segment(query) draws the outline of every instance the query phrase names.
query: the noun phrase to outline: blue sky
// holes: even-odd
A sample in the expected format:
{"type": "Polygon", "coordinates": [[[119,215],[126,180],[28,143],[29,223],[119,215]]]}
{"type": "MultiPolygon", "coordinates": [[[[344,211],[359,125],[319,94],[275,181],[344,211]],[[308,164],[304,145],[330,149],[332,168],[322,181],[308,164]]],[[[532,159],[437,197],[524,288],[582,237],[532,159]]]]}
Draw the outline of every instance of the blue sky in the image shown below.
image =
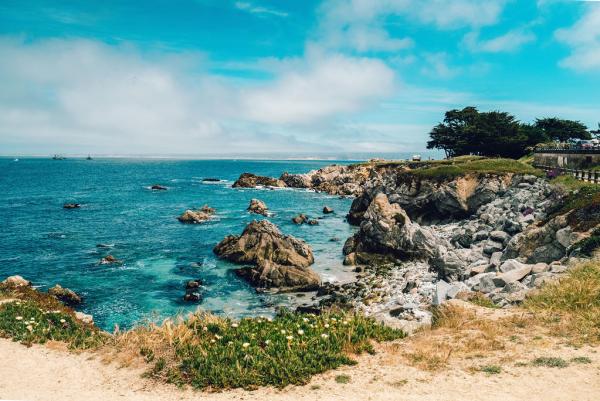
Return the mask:
{"type": "Polygon", "coordinates": [[[442,119],[445,110],[473,105],[483,110],[507,110],[526,122],[545,115],[576,119],[594,128],[600,120],[600,2],[544,0],[413,0],[235,1],[217,0],[161,1],[2,1],[0,9],[0,154],[86,153],[123,154],[162,154],[369,153],[418,151],[424,148],[430,128],[442,119]]]}

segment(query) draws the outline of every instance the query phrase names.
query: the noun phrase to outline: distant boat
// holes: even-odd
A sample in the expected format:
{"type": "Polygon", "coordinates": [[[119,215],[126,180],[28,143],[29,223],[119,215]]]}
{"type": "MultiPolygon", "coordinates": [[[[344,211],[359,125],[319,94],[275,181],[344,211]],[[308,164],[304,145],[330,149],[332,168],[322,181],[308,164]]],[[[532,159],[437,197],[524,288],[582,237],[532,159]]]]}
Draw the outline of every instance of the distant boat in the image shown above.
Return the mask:
{"type": "Polygon", "coordinates": [[[91,156],[91,155],[88,154],[87,158],[85,159],[88,160],[93,160],[91,156]]]}
{"type": "Polygon", "coordinates": [[[61,155],[56,154],[51,158],[54,160],[64,160],[65,158],[65,157],[61,155]]]}

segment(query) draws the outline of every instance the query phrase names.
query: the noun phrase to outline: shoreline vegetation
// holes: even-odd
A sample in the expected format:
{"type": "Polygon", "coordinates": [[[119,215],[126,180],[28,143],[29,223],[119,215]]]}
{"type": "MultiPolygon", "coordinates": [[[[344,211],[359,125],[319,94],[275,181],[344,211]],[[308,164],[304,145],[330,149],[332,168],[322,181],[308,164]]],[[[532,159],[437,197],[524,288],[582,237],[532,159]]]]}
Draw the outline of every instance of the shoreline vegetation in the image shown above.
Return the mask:
{"type": "MultiPolygon", "coordinates": [[[[211,391],[239,388],[254,389],[266,386],[279,388],[310,383],[313,376],[356,363],[356,356],[381,350],[409,366],[428,372],[438,372],[460,363],[464,370],[473,374],[500,375],[517,361],[531,369],[546,366],[564,367],[586,361],[598,364],[586,354],[567,361],[548,354],[524,362],[524,343],[539,352],[553,352],[548,344],[592,347],[595,351],[600,343],[600,263],[597,259],[600,191],[596,186],[561,176],[546,184],[541,173],[525,161],[465,156],[448,160],[415,162],[374,161],[346,166],[334,166],[304,175],[284,175],[279,179],[258,176],[260,183],[314,189],[332,194],[356,196],[353,208],[360,229],[352,245],[355,255],[350,262],[357,265],[358,283],[366,270],[383,265],[381,280],[393,282],[388,270],[408,262],[405,254],[394,254],[396,243],[373,243],[368,225],[380,221],[397,228],[396,235],[422,235],[446,224],[454,233],[466,228],[452,225],[485,218],[473,210],[495,201],[496,192],[486,192],[475,204],[471,199],[480,184],[488,188],[502,188],[502,193],[517,204],[519,226],[511,234],[485,233],[485,239],[475,239],[480,232],[468,233],[468,245],[457,245],[456,252],[481,241],[474,249],[484,255],[485,264],[460,264],[446,260],[440,265],[432,264],[442,277],[431,288],[424,275],[413,287],[397,290],[417,303],[417,290],[429,295],[420,300],[430,299],[426,309],[422,303],[413,311],[404,304],[398,314],[408,320],[415,311],[430,317],[429,324],[418,324],[409,337],[403,328],[383,324],[369,308],[354,308],[342,302],[322,303],[310,313],[282,310],[273,319],[261,317],[232,320],[199,311],[195,313],[112,333],[101,331],[87,318],[49,294],[38,291],[23,279],[6,280],[0,287],[0,336],[27,345],[60,342],[75,352],[85,351],[120,366],[144,365],[147,379],[211,391]],[[372,188],[390,188],[387,179],[393,180],[394,184],[427,189],[427,185],[458,196],[457,204],[443,203],[444,209],[455,220],[443,222],[437,214],[420,214],[423,210],[403,208],[380,197],[369,198],[372,188]],[[568,231],[569,239],[553,262],[536,262],[535,250],[540,248],[538,232],[564,220],[561,230],[568,231]],[[526,199],[514,201],[510,197],[525,197],[534,188],[539,193],[560,194],[560,199],[538,213],[526,210],[526,199]],[[440,296],[440,283],[466,281],[477,278],[472,287],[463,286],[450,298],[448,287],[440,296]],[[515,255],[496,262],[490,261],[497,252],[515,255]],[[509,287],[521,296],[511,298],[505,292],[509,287]],[[493,242],[501,244],[489,252],[483,248],[493,242]],[[382,265],[382,256],[394,255],[391,266],[387,258],[382,265]],[[507,260],[516,266],[500,270],[507,260]],[[361,199],[368,199],[367,208],[359,205],[361,199]],[[507,281],[516,271],[519,275],[515,280],[507,281]],[[510,184],[513,176],[525,177],[510,184]]],[[[336,376],[336,384],[348,383],[348,378],[336,376]]],[[[261,257],[255,263],[259,266],[272,262],[261,257]]],[[[384,305],[384,297],[368,302],[384,305]]],[[[257,177],[250,174],[251,185],[256,185],[257,177]]],[[[384,242],[386,237],[377,234],[372,237],[384,242]]],[[[436,208],[438,204],[426,204],[424,208],[436,208]]],[[[261,240],[262,246],[268,246],[269,240],[261,240]]],[[[413,254],[424,253],[414,248],[413,254]]]]}

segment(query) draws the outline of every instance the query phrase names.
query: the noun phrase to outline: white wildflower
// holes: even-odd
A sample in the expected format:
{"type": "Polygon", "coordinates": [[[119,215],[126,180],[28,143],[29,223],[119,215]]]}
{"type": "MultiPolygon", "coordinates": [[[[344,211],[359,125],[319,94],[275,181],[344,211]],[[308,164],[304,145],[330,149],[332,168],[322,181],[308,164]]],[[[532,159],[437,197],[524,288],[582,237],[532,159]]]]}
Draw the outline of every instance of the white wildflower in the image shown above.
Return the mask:
{"type": "Polygon", "coordinates": [[[23,320],[23,317],[21,316],[16,316],[15,319],[19,321],[23,320]]]}
{"type": "Polygon", "coordinates": [[[232,324],[231,325],[232,328],[237,328],[238,326],[238,324],[236,323],[234,323],[232,324]]]}
{"type": "Polygon", "coordinates": [[[298,335],[303,335],[304,333],[305,332],[301,329],[300,329],[297,331],[298,335]]]}
{"type": "Polygon", "coordinates": [[[60,323],[64,323],[67,321],[64,319],[60,319],[60,323]]]}
{"type": "Polygon", "coordinates": [[[282,334],[286,334],[286,330],[283,330],[282,328],[281,333],[282,334]]]}
{"type": "Polygon", "coordinates": [[[293,338],[294,337],[290,335],[286,337],[286,339],[291,341],[293,338]]]}
{"type": "Polygon", "coordinates": [[[325,328],[329,328],[330,327],[329,324],[325,324],[324,327],[325,328]]]}
{"type": "Polygon", "coordinates": [[[250,345],[251,344],[246,342],[242,344],[243,349],[244,348],[248,348],[250,345]]]}
{"type": "Polygon", "coordinates": [[[321,333],[321,338],[326,339],[329,337],[327,334],[323,333],[322,335],[321,333]]]}

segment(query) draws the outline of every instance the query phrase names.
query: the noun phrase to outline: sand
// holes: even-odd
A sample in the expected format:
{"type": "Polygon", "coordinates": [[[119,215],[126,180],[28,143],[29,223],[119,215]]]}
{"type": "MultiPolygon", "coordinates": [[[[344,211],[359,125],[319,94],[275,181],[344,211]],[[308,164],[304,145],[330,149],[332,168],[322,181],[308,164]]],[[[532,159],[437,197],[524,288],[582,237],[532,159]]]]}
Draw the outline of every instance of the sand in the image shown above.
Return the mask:
{"type": "MultiPolygon", "coordinates": [[[[339,369],[316,377],[308,385],[277,390],[269,388],[252,391],[237,390],[218,393],[209,393],[180,389],[141,378],[142,370],[103,364],[96,355],[86,353],[76,354],[49,345],[28,347],[0,338],[0,399],[38,401],[91,401],[132,400],[138,401],[211,400],[319,400],[486,400],[600,400],[600,355],[597,348],[586,347],[578,349],[564,347],[552,348],[552,356],[560,356],[567,360],[576,356],[586,356],[592,359],[592,364],[573,364],[563,369],[543,367],[503,367],[502,374],[490,375],[480,372],[470,373],[465,367],[473,361],[461,361],[459,365],[434,373],[427,372],[408,366],[386,346],[379,346],[377,355],[359,357],[359,365],[339,369]],[[342,374],[350,376],[349,384],[336,383],[335,377],[342,374]]],[[[523,357],[530,358],[547,354],[549,350],[542,350],[523,357]]]]}

